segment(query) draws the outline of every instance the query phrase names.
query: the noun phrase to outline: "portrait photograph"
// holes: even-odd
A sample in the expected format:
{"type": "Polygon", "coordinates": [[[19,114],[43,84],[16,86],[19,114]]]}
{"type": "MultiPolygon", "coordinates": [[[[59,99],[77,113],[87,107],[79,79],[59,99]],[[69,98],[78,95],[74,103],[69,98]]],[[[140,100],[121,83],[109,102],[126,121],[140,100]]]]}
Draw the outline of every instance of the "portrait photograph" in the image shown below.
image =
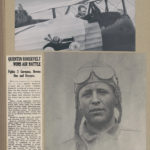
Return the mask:
{"type": "Polygon", "coordinates": [[[44,80],[44,95],[45,99],[44,104],[44,145],[45,150],[109,150],[107,149],[116,150],[146,150],[146,75],[146,59],[145,54],[139,53],[140,54],[130,53],[106,53],[108,54],[100,53],[48,53],[45,55],[44,80]]]}
{"type": "Polygon", "coordinates": [[[136,30],[135,19],[135,0],[29,0],[31,1],[23,0],[15,0],[14,12],[15,40],[15,50],[20,51],[27,51],[31,50],[35,51],[39,50],[44,51],[106,51],[136,51],[135,42],[135,34],[136,30]]]}

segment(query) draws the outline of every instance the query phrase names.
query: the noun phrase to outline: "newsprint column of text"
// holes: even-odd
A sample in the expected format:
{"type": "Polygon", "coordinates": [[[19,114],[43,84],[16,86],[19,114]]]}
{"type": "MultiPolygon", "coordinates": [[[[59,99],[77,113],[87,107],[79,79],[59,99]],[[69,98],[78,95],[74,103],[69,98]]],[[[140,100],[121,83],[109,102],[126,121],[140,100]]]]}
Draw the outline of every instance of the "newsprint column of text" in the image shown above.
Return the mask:
{"type": "Polygon", "coordinates": [[[42,150],[42,59],[41,55],[35,56],[33,55],[29,56],[23,55],[25,56],[7,56],[7,138],[8,136],[7,142],[8,150],[42,150]]]}

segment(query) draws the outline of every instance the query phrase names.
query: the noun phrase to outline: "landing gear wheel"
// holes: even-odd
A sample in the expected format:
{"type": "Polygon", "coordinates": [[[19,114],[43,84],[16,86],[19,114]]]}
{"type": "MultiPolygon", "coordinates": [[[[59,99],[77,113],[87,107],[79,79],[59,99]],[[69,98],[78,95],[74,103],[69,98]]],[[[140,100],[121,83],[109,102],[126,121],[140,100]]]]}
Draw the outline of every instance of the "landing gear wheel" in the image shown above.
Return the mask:
{"type": "Polygon", "coordinates": [[[77,42],[73,42],[69,45],[69,49],[72,50],[80,50],[80,44],[77,42]]]}

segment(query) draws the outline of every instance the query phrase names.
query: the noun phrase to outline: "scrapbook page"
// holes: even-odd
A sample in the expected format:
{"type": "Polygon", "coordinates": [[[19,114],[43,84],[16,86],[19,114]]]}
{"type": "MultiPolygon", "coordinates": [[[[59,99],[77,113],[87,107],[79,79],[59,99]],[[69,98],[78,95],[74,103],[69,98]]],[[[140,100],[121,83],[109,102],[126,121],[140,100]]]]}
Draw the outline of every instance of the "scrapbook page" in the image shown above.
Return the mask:
{"type": "Polygon", "coordinates": [[[0,114],[1,118],[0,125],[0,149],[5,150],[106,150],[110,149],[115,150],[150,150],[149,108],[150,70],[150,54],[149,50],[150,34],[149,28],[150,24],[149,16],[150,12],[148,0],[143,1],[137,0],[33,0],[28,1],[22,0],[3,0],[0,2],[1,12],[0,32],[2,36],[0,38],[0,66],[2,71],[0,73],[1,80],[0,93],[1,97],[0,114]]]}

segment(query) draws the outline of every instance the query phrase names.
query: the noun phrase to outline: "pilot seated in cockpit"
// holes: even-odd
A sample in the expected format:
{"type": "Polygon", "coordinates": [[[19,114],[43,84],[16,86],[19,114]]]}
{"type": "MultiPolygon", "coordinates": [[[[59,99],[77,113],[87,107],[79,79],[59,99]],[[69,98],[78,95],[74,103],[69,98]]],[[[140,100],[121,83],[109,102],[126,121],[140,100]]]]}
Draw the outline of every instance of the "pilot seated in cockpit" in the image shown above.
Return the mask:
{"type": "Polygon", "coordinates": [[[86,18],[87,9],[84,5],[80,5],[78,8],[78,14],[75,16],[78,18],[84,19],[85,16],[86,18]]]}
{"type": "Polygon", "coordinates": [[[89,9],[87,11],[87,7],[83,5],[79,5],[78,10],[78,15],[77,13],[76,17],[84,20],[87,20],[89,23],[92,22],[98,21],[101,14],[100,8],[99,10],[98,8],[94,3],[90,3],[89,5],[89,9]]]}

